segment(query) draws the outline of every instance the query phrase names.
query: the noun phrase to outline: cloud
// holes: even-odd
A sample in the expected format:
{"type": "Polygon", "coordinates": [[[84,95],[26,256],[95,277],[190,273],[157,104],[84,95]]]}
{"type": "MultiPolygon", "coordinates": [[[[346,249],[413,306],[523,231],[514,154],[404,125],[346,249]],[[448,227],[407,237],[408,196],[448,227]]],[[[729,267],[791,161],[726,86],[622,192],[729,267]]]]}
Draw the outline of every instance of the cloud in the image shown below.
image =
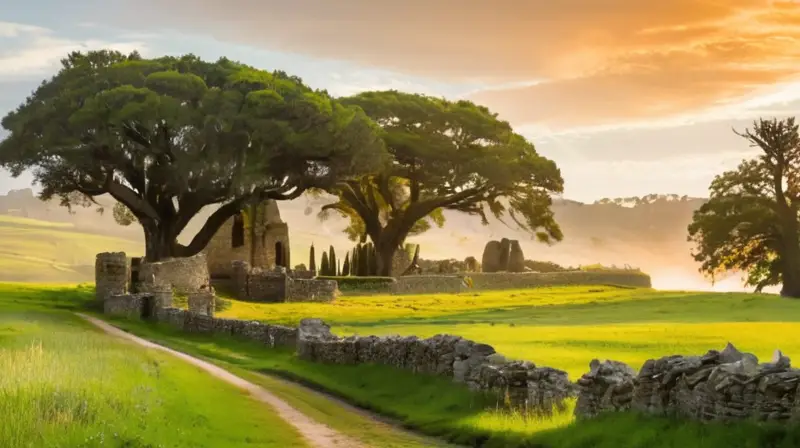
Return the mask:
{"type": "MultiPolygon", "coordinates": [[[[287,1],[267,0],[177,0],[159,4],[159,17],[148,16],[151,26],[171,26],[211,33],[217,38],[322,57],[341,59],[387,70],[455,82],[494,84],[520,82],[537,85],[484,91],[472,96],[517,123],[541,122],[556,128],[601,124],[621,120],[637,120],[667,116],[720,105],[724,101],[750,95],[764,86],[793,80],[800,57],[800,3],[787,0],[674,0],[667,2],[644,2],[637,0],[498,0],[491,2],[409,0],[401,2],[302,0],[287,1]]],[[[129,9],[117,17],[141,23],[141,14],[157,4],[154,0],[129,1],[129,9]]]]}
{"type": "Polygon", "coordinates": [[[143,41],[127,40],[115,41],[96,39],[73,39],[60,36],[46,28],[32,25],[4,22],[0,22],[0,82],[46,76],[55,72],[61,59],[71,52],[76,51],[85,51],[104,48],[112,49],[124,52],[130,52],[134,50],[146,50],[146,45],[143,41]]]}

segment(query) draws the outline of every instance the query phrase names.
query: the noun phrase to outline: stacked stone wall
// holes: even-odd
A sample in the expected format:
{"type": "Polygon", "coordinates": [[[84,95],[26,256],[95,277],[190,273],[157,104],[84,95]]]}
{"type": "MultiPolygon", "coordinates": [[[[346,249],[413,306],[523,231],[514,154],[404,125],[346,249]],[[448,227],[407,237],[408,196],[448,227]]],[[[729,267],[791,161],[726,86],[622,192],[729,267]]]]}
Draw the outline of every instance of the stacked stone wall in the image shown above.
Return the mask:
{"type": "Polygon", "coordinates": [[[119,295],[127,293],[129,289],[130,269],[130,262],[124,252],[117,252],[113,253],[100,253],[96,255],[95,270],[96,300],[101,303],[107,298],[115,295],[119,295]]]}
{"type": "Polygon", "coordinates": [[[405,276],[396,278],[396,282],[391,283],[388,287],[388,292],[392,294],[414,294],[437,293],[456,293],[463,292],[466,288],[464,284],[464,276],[452,275],[416,275],[412,276],[405,276]]]}
{"type": "Polygon", "coordinates": [[[721,351],[712,350],[701,356],[670,356],[648,360],[637,374],[626,364],[613,361],[592,361],[589,372],[578,381],[579,391],[575,413],[578,418],[592,417],[604,412],[629,410],[658,415],[675,416],[702,421],[754,420],[759,421],[800,421],[800,369],[791,368],[790,359],[777,350],[770,362],[760,363],[754,355],[740,352],[732,344],[721,351]]]}
{"type": "Polygon", "coordinates": [[[139,278],[140,282],[149,283],[168,284],[176,292],[182,294],[190,294],[209,286],[210,282],[207,263],[205,255],[202,253],[192,257],[170,259],[158,262],[144,262],[140,265],[139,272],[139,278]]]}
{"type": "Polygon", "coordinates": [[[522,289],[536,287],[582,285],[613,285],[650,288],[651,284],[650,276],[638,271],[610,270],[606,271],[571,271],[548,273],[470,273],[464,274],[472,279],[474,289],[482,290],[522,289]]]}
{"type": "Polygon", "coordinates": [[[304,272],[300,271],[298,276],[282,267],[278,267],[272,270],[252,269],[248,263],[241,261],[234,262],[232,282],[235,293],[239,299],[260,302],[329,302],[335,299],[339,294],[337,281],[311,278],[304,272]]]}
{"type": "Polygon", "coordinates": [[[490,346],[452,335],[439,335],[426,339],[394,336],[384,337],[369,336],[365,337],[354,336],[343,338],[333,335],[328,326],[318,319],[303,319],[299,328],[297,347],[298,357],[304,360],[332,364],[379,364],[420,373],[447,377],[474,390],[495,393],[503,403],[516,409],[549,415],[555,409],[564,409],[567,399],[574,395],[574,385],[570,383],[566,372],[546,367],[539,367],[528,361],[508,361],[490,346]]]}
{"type": "Polygon", "coordinates": [[[158,322],[166,324],[182,331],[198,333],[221,334],[240,337],[260,343],[270,347],[279,347],[296,348],[298,329],[277,325],[265,324],[261,322],[219,318],[176,308],[163,308],[158,310],[155,317],[158,322]]]}

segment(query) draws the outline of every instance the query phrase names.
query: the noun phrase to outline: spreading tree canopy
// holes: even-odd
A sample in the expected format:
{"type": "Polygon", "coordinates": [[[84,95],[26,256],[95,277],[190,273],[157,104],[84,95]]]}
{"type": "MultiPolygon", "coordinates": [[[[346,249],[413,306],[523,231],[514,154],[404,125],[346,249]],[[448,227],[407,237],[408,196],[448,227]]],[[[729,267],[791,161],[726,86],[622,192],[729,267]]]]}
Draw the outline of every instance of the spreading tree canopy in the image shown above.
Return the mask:
{"type": "Polygon", "coordinates": [[[425,231],[433,224],[440,226],[444,223],[443,210],[453,210],[479,216],[484,224],[488,223],[487,213],[501,220],[507,218],[545,242],[562,239],[562,235],[551,210],[551,194],[562,192],[563,180],[555,163],[537,154],[533,145],[487,109],[467,101],[450,101],[394,91],[364,93],[341,100],[346,104],[360,107],[383,129],[383,137],[390,155],[390,161],[380,173],[340,182],[332,191],[339,200],[323,207],[322,216],[331,211],[350,219],[349,237],[363,241],[368,237],[375,245],[379,275],[391,275],[392,257],[408,236],[425,231]]]}
{"type": "Polygon", "coordinates": [[[690,241],[697,245],[692,254],[695,260],[702,263],[700,270],[712,277],[730,271],[747,272],[746,284],[760,290],[767,286],[782,284],[781,295],[800,298],[800,226],[798,212],[800,204],[800,137],[794,118],[783,120],[758,120],[753,127],[739,134],[753,146],[760,149],[761,154],[753,159],[743,161],[736,169],[719,174],[710,185],[710,200],[696,211],[688,228],[690,241]]]}
{"type": "Polygon", "coordinates": [[[207,63],[192,55],[146,59],[135,53],[127,55],[112,51],[97,51],[71,54],[62,61],[62,68],[55,76],[41,84],[25,102],[2,119],[2,126],[10,133],[0,144],[0,164],[17,176],[29,170],[41,188],[41,199],[59,198],[64,206],[90,205],[94,197],[109,194],[128,210],[117,210],[118,219],[140,222],[144,230],[147,260],[155,260],[175,256],[189,256],[200,252],[225,221],[248,205],[268,199],[282,200],[296,198],[309,188],[327,188],[340,179],[372,170],[385,152],[375,124],[359,109],[336,102],[323,91],[313,91],[298,79],[279,71],[266,72],[225,59],[207,63]],[[177,242],[178,235],[204,206],[219,205],[186,247],[177,242]]]}

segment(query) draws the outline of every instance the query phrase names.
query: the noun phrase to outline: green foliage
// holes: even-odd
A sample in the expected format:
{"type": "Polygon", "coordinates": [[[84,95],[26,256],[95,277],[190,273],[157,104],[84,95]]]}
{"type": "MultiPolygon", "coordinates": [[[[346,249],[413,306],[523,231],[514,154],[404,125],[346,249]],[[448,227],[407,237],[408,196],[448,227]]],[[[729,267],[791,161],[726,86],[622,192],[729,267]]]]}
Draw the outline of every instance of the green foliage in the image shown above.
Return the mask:
{"type": "Polygon", "coordinates": [[[215,312],[220,313],[218,312],[223,312],[231,308],[232,304],[230,300],[226,299],[220,297],[215,295],[214,298],[214,304],[215,312]]]}
{"type": "Polygon", "coordinates": [[[539,155],[531,144],[486,108],[467,101],[450,101],[394,91],[362,93],[342,101],[346,104],[359,106],[382,127],[391,160],[379,174],[341,182],[331,191],[339,197],[337,202],[323,207],[320,216],[324,218],[328,212],[335,212],[351,221],[346,233],[352,238],[363,242],[368,236],[378,248],[378,263],[382,274],[389,274],[391,255],[408,237],[426,231],[433,225],[442,226],[444,222],[443,210],[454,210],[478,216],[484,224],[488,223],[487,211],[500,220],[508,219],[543,242],[560,241],[563,236],[553,217],[551,195],[563,191],[563,180],[555,163],[539,155]]]}
{"type": "Polygon", "coordinates": [[[312,244],[310,248],[309,263],[309,270],[313,272],[317,272],[316,264],[315,249],[313,243],[312,244]]]}
{"type": "Polygon", "coordinates": [[[334,247],[331,245],[329,249],[328,255],[329,271],[324,275],[331,275],[335,276],[340,274],[337,272],[338,266],[338,260],[337,260],[334,247]]]}
{"type": "Polygon", "coordinates": [[[330,275],[330,267],[329,260],[327,252],[323,251],[322,256],[320,268],[320,272],[319,270],[321,276],[326,276],[330,275]]]}
{"type": "Polygon", "coordinates": [[[137,53],[127,55],[107,50],[68,54],[58,74],[42,83],[17,109],[7,114],[1,121],[8,134],[0,144],[0,165],[16,176],[31,171],[44,199],[59,198],[64,206],[91,205],[93,198],[107,193],[129,210],[119,209],[122,223],[132,222],[131,215],[145,228],[147,259],[192,255],[201,251],[222,223],[251,203],[267,199],[292,199],[310,188],[327,188],[347,176],[371,172],[383,163],[385,152],[375,124],[357,107],[345,106],[322,91],[313,91],[298,78],[279,72],[265,72],[224,58],[212,63],[192,55],[144,59],[137,53]],[[177,237],[202,207],[222,203],[187,246],[177,244],[177,237]]]}
{"type": "Polygon", "coordinates": [[[696,245],[692,257],[701,264],[700,270],[714,279],[732,270],[747,273],[746,284],[760,290],[764,287],[783,283],[783,294],[800,298],[800,225],[797,211],[800,206],[800,185],[796,182],[800,175],[800,135],[794,118],[785,120],[761,120],[755,123],[753,128],[740,135],[763,152],[758,157],[743,161],[736,169],[717,175],[710,185],[710,199],[696,211],[688,228],[688,240],[696,245]]]}
{"type": "Polygon", "coordinates": [[[346,277],[350,276],[350,252],[347,252],[345,256],[345,257],[342,269],[341,276],[346,277]]]}

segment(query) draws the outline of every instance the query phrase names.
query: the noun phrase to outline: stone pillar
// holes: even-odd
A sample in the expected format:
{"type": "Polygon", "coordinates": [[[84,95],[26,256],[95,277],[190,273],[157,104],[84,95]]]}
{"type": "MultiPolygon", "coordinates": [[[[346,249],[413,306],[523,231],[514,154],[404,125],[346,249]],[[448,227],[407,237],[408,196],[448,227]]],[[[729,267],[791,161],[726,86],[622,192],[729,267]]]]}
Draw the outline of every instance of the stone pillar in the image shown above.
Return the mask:
{"type": "Polygon", "coordinates": [[[206,291],[202,291],[188,295],[188,309],[190,313],[192,313],[214,317],[215,299],[214,294],[206,291]]]}
{"type": "Polygon", "coordinates": [[[102,302],[107,298],[114,295],[122,295],[127,293],[130,275],[130,268],[129,261],[124,252],[117,252],[113,253],[100,253],[96,255],[95,270],[96,300],[102,302]]]}
{"type": "Polygon", "coordinates": [[[232,272],[233,291],[237,298],[241,300],[246,300],[250,298],[249,295],[248,279],[251,269],[250,264],[245,261],[238,260],[232,262],[232,266],[233,274],[232,272]]]}
{"type": "Polygon", "coordinates": [[[159,282],[153,283],[149,281],[147,282],[140,282],[139,287],[139,291],[143,293],[147,293],[153,296],[154,300],[153,305],[155,309],[167,308],[172,307],[173,297],[173,291],[171,285],[159,282]]]}

